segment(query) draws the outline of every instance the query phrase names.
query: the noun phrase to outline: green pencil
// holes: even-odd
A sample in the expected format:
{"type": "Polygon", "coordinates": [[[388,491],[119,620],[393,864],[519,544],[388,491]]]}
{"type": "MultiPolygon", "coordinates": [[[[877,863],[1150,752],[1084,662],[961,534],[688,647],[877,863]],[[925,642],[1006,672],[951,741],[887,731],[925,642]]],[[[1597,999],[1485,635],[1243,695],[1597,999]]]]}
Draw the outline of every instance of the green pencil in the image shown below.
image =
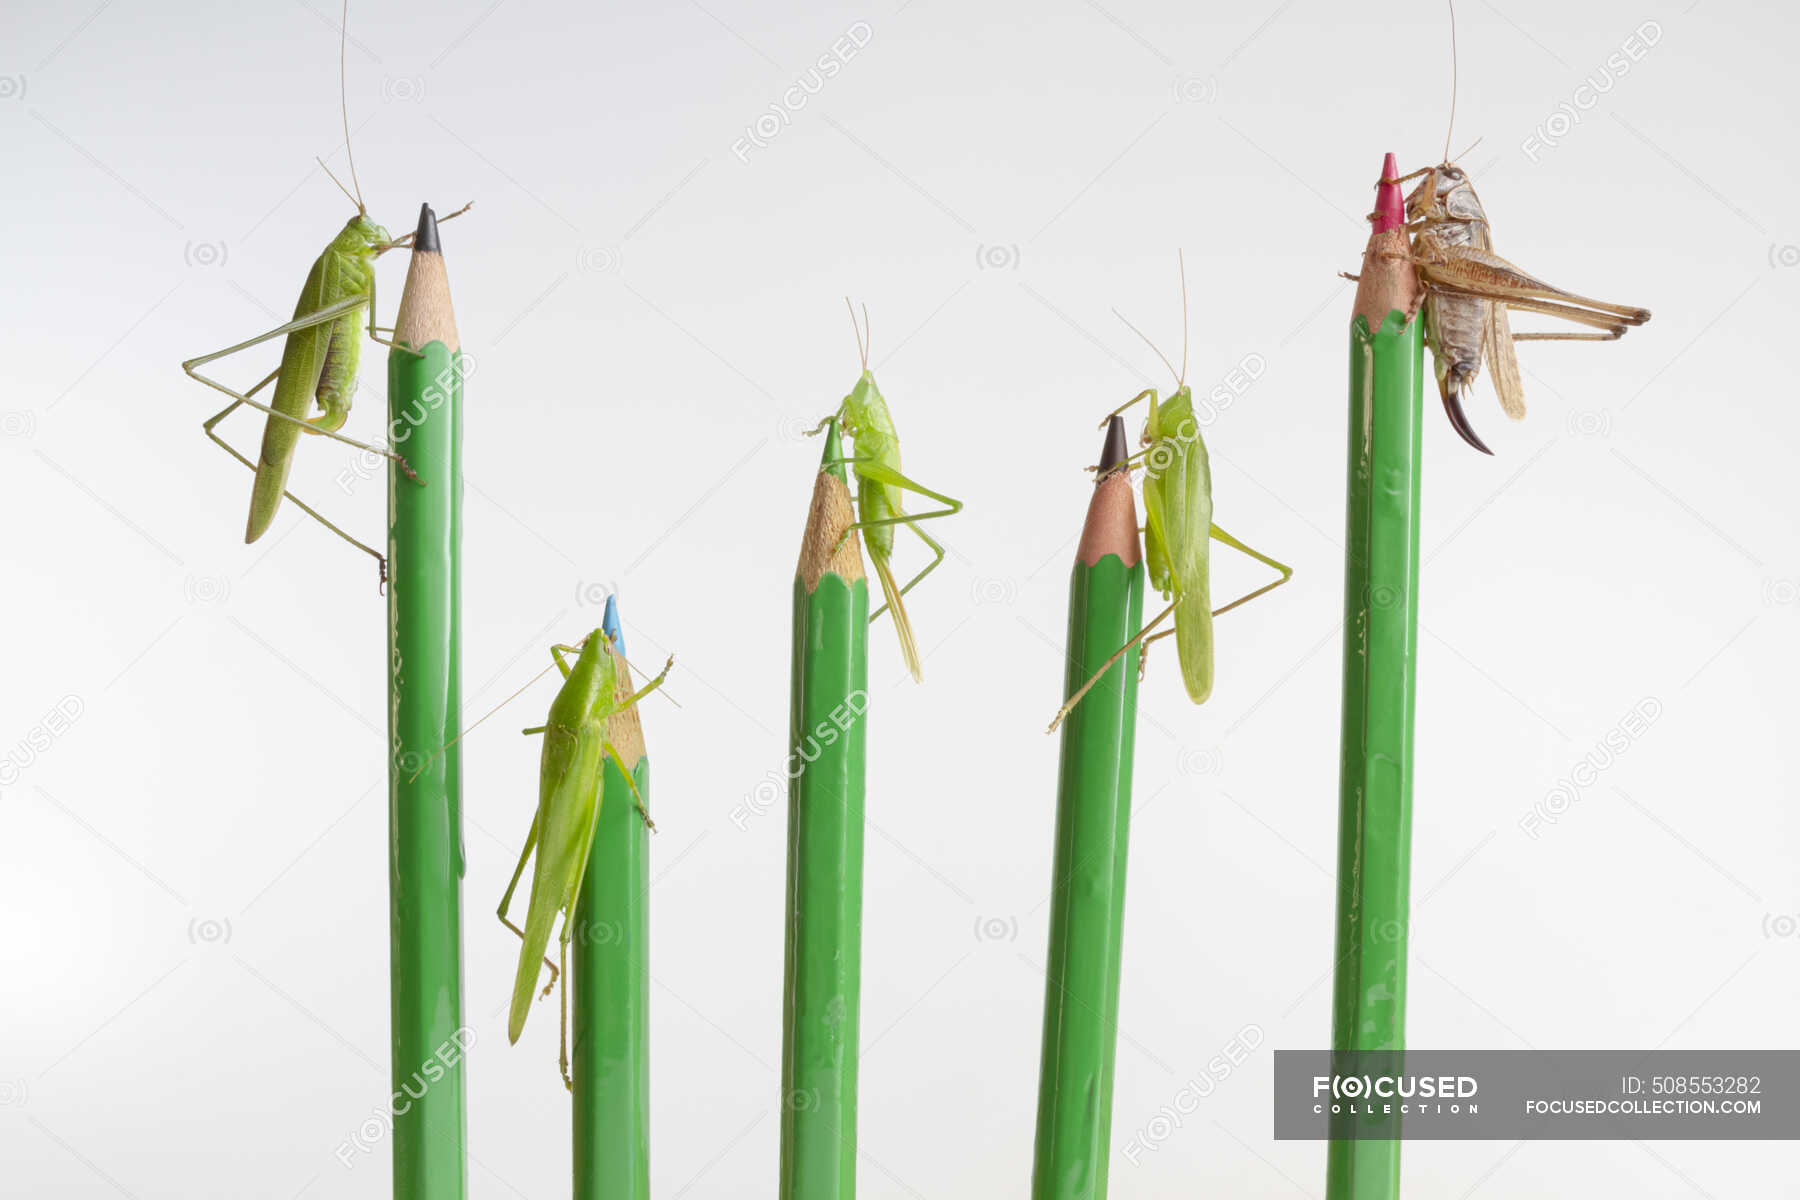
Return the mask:
{"type": "Polygon", "coordinates": [[[460,942],[462,855],[458,734],[460,718],[461,355],[435,216],[423,205],[395,323],[395,342],[388,361],[389,436],[424,482],[412,482],[390,465],[389,500],[390,876],[391,1067],[397,1099],[393,1125],[394,1195],[398,1200],[461,1200],[466,1194],[464,1078],[461,1063],[469,1036],[462,1019],[460,942]]]}
{"type": "MultiPolygon", "coordinates": [[[[572,1058],[574,1137],[574,1195],[577,1200],[647,1200],[649,1195],[648,948],[648,830],[624,774],[610,761],[605,765],[588,868],[577,906],[570,973],[573,988],[572,1058]]],[[[638,709],[635,705],[610,717],[607,737],[630,770],[645,808],[650,807],[649,767],[638,709]]],[[[607,597],[602,627],[618,660],[618,695],[623,699],[633,691],[614,597],[607,597]]]]}
{"type": "Polygon", "coordinates": [[[855,1189],[861,927],[869,601],[860,541],[849,528],[854,518],[835,420],[826,432],[822,466],[815,483],[794,585],[792,662],[779,1197],[783,1200],[853,1200],[855,1189]]]}
{"type": "MultiPolygon", "coordinates": [[[[1117,1021],[1139,653],[1134,646],[1087,694],[1062,724],[1053,883],[1032,1188],[1033,1200],[1103,1200],[1106,1194],[1117,1021]]],[[[1123,418],[1112,418],[1071,577],[1064,698],[1070,697],[1140,628],[1144,577],[1132,488],[1125,462],[1127,451],[1123,418]]]]}
{"type": "MultiPolygon", "coordinates": [[[[1404,211],[1394,156],[1388,154],[1357,293],[1351,329],[1344,655],[1332,1050],[1404,1050],[1418,586],[1423,355],[1422,321],[1411,319],[1418,287],[1404,232],[1404,211]]],[[[1392,1200],[1399,1195],[1400,1144],[1397,1116],[1389,1140],[1333,1139],[1328,1150],[1328,1200],[1392,1200]]]]}

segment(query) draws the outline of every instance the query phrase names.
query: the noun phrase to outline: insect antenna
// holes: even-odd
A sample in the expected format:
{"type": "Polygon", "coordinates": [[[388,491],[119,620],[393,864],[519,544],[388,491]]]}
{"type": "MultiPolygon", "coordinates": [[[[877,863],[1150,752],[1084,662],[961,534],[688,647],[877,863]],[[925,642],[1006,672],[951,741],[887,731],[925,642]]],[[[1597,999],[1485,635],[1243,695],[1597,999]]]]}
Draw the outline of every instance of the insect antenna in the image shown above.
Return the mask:
{"type": "Polygon", "coordinates": [[[349,169],[355,191],[354,199],[362,216],[367,216],[366,208],[362,199],[353,156],[348,118],[346,73],[347,31],[349,0],[344,0],[340,25],[340,109],[349,169]]]}
{"type": "Polygon", "coordinates": [[[1183,333],[1182,366],[1177,385],[1178,388],[1184,384],[1186,371],[1188,364],[1189,332],[1188,296],[1186,284],[1183,252],[1178,248],[1178,266],[1180,274],[1183,316],[1183,333]]]}
{"type": "Polygon", "coordinates": [[[851,317],[859,351],[859,357],[862,369],[866,372],[868,368],[868,344],[864,333],[868,323],[866,304],[863,309],[863,326],[858,326],[855,306],[847,295],[845,299],[847,309],[851,317]]]}
{"type": "Polygon", "coordinates": [[[1484,140],[1484,134],[1483,137],[1479,137],[1455,157],[1451,162],[1455,162],[1459,161],[1465,157],[1484,140]]]}
{"type": "Polygon", "coordinates": [[[1450,36],[1452,56],[1452,84],[1449,123],[1447,129],[1444,149],[1445,163],[1450,162],[1449,153],[1455,120],[1458,85],[1458,62],[1454,0],[1447,0],[1450,19],[1450,36]]]}
{"type": "Polygon", "coordinates": [[[1117,308],[1113,308],[1112,312],[1117,317],[1152,349],[1176,378],[1178,389],[1181,385],[1182,377],[1176,371],[1172,363],[1160,350],[1151,339],[1128,320],[1117,308]]]}
{"type": "Polygon", "coordinates": [[[315,160],[324,172],[346,197],[361,208],[361,204],[357,196],[351,193],[334,174],[324,162],[322,158],[315,156],[315,160]]]}
{"type": "Polygon", "coordinates": [[[462,731],[449,742],[431,754],[413,775],[409,777],[408,783],[415,781],[431,764],[438,757],[457,744],[513,700],[517,698],[551,671],[557,664],[553,661],[515,691],[462,731]]]}

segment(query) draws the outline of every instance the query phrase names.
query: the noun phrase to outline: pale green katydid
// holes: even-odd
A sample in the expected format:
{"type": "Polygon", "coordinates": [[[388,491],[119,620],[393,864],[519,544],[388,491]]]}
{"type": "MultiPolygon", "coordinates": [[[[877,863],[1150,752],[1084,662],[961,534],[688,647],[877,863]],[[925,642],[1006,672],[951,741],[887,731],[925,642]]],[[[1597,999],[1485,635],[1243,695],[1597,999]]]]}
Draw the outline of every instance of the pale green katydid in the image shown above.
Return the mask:
{"type": "MultiPolygon", "coordinates": [[[[1053,732],[1092,686],[1132,647],[1175,634],[1184,687],[1196,705],[1209,699],[1214,681],[1212,619],[1272,590],[1291,579],[1293,569],[1245,544],[1213,523],[1210,462],[1185,376],[1187,363],[1185,270],[1183,263],[1183,361],[1180,373],[1163,358],[1176,378],[1176,390],[1160,402],[1155,388],[1144,390],[1108,417],[1148,399],[1149,407],[1140,452],[1115,469],[1128,470],[1133,463],[1142,463],[1145,560],[1149,583],[1170,603],[1111,657],[1058,712],[1048,728],[1053,732]],[[1210,603],[1210,543],[1214,538],[1281,572],[1278,578],[1214,610],[1210,603]],[[1175,628],[1151,635],[1151,631],[1172,616],[1175,628]]],[[[1140,673],[1148,659],[1140,654],[1140,673]]]]}
{"type": "MultiPolygon", "coordinates": [[[[372,340],[391,347],[398,344],[380,335],[375,306],[375,258],[387,250],[411,245],[413,233],[396,239],[367,216],[351,156],[350,171],[355,193],[343,188],[358,210],[315,261],[302,289],[291,320],[263,334],[181,363],[187,375],[231,397],[231,404],[202,423],[206,436],[255,473],[245,541],[255,543],[270,526],[285,496],[329,530],[378,560],[381,581],[386,581],[386,560],[378,551],[351,536],[285,489],[294,453],[302,433],[320,434],[390,459],[415,483],[420,480],[400,455],[340,434],[352,406],[361,347],[362,313],[367,308],[367,333],[372,340]],[[197,367],[285,335],[281,366],[243,394],[199,371],[197,367]],[[258,462],[253,463],[216,433],[215,426],[242,404],[267,414],[258,462]],[[273,381],[271,403],[263,404],[252,397],[273,381]],[[316,403],[319,415],[306,415],[316,403]]],[[[345,149],[350,154],[347,101],[344,106],[345,149]]],[[[340,40],[340,89],[343,102],[343,44],[340,40]]],[[[347,1],[342,37],[347,37],[347,1]]],[[[441,221],[468,211],[466,206],[441,221]]]]}
{"type": "Polygon", "coordinates": [[[961,510],[962,502],[920,484],[902,474],[898,434],[869,366],[868,316],[865,308],[862,328],[856,331],[862,370],[859,379],[834,413],[809,432],[817,435],[835,419],[842,433],[852,439],[852,453],[840,462],[849,466],[856,476],[857,521],[846,529],[838,544],[859,529],[884,595],[884,604],[870,616],[871,623],[890,608],[906,666],[915,680],[922,680],[922,667],[914,633],[901,598],[935,569],[945,559],[945,548],[918,526],[920,521],[951,516],[961,510]],[[933,552],[934,558],[904,586],[896,587],[891,561],[895,539],[895,526],[906,525],[933,552]],[[902,492],[915,492],[945,505],[942,509],[910,514],[903,510],[902,492]]]}
{"type": "MultiPolygon", "coordinates": [[[[498,918],[523,940],[511,1001],[508,1029],[509,1041],[516,1044],[527,1018],[541,963],[549,967],[551,977],[541,993],[547,996],[563,971],[600,808],[600,784],[608,761],[618,767],[635,796],[638,792],[631,769],[608,738],[608,719],[632,706],[661,685],[674,664],[671,656],[660,674],[639,690],[622,698],[623,661],[602,629],[594,629],[579,646],[555,645],[550,652],[565,681],[550,705],[545,724],[523,732],[545,737],[540,758],[539,801],[517,866],[498,907],[498,918]],[[512,898],[534,849],[536,853],[525,924],[522,929],[507,918],[512,898]],[[564,914],[558,942],[561,964],[551,962],[545,951],[558,913],[564,914]],[[578,655],[572,667],[564,660],[565,653],[578,655]]],[[[561,996],[562,1030],[558,1063],[566,1085],[572,1088],[567,1045],[567,984],[561,996]]],[[[639,796],[638,810],[649,824],[639,796]]]]}

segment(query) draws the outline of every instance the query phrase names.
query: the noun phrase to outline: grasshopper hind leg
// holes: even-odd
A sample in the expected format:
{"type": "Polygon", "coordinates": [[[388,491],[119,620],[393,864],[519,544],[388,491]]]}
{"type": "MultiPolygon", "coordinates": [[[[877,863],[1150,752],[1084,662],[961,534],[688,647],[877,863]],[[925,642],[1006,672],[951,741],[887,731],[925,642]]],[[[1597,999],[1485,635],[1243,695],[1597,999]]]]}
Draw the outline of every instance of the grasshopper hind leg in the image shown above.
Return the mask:
{"type": "Polygon", "coordinates": [[[1114,665],[1136,646],[1167,634],[1160,634],[1150,637],[1151,631],[1175,613],[1176,604],[1172,603],[1149,621],[1128,641],[1108,658],[1068,700],[1054,716],[1045,733],[1054,733],[1084,697],[1105,675],[1114,665]]]}
{"type": "MultiPolygon", "coordinates": [[[[1096,685],[1106,672],[1135,646],[1139,649],[1140,660],[1138,668],[1139,679],[1143,677],[1150,645],[1176,633],[1174,628],[1151,632],[1176,612],[1177,603],[1171,603],[1108,659],[1075,693],[1056,714],[1046,732],[1054,732],[1089,691],[1096,685]]],[[[1257,550],[1214,524],[1209,527],[1209,536],[1274,569],[1279,573],[1277,578],[1213,610],[1210,614],[1215,618],[1258,598],[1288,582],[1294,573],[1291,567],[1257,550]]]]}
{"type": "MultiPolygon", "coordinates": [[[[326,324],[367,305],[370,313],[369,326],[370,336],[380,343],[384,340],[374,336],[373,288],[368,295],[351,296],[280,325],[258,336],[182,363],[182,368],[189,377],[232,398],[233,403],[226,411],[242,403],[261,412],[270,418],[295,424],[314,434],[328,437],[361,450],[388,458],[413,481],[422,482],[404,458],[394,451],[359,441],[344,434],[314,418],[288,415],[252,399],[255,393],[276,377],[274,373],[246,393],[241,393],[201,372],[197,368],[275,338],[326,324]]],[[[223,412],[212,421],[222,418],[223,412]]]]}
{"type": "MultiPolygon", "coordinates": [[[[384,591],[388,578],[388,564],[384,555],[349,534],[285,488],[282,495],[306,514],[344,541],[374,558],[378,567],[378,587],[384,591]]],[[[276,378],[278,372],[273,372],[253,388],[245,396],[235,399],[222,410],[203,422],[203,430],[206,436],[234,459],[253,472],[257,470],[256,465],[218,434],[215,427],[258,391],[276,378]]]]}
{"type": "MultiPolygon", "coordinates": [[[[863,478],[925,496],[946,506],[940,509],[917,513],[900,513],[891,517],[857,521],[846,527],[839,540],[840,547],[853,531],[892,525],[904,525],[920,538],[933,554],[933,559],[903,586],[898,589],[898,595],[903,596],[939,566],[946,556],[945,548],[919,526],[919,522],[956,515],[964,507],[961,501],[922,485],[890,467],[865,457],[852,457],[834,461],[849,465],[863,478]]],[[[885,603],[870,616],[871,624],[889,608],[885,603]]]]}
{"type": "MultiPolygon", "coordinates": [[[[568,988],[565,986],[560,995],[559,1067],[566,1090],[572,1093],[574,1089],[574,1082],[571,1075],[568,1045],[568,1013],[567,998],[568,988]]],[[[572,909],[564,914],[564,933],[560,944],[559,955],[565,970],[568,944],[567,922],[572,916],[572,909]]]]}
{"type": "MultiPolygon", "coordinates": [[[[504,926],[519,936],[522,942],[527,940],[525,931],[511,921],[508,915],[512,899],[538,839],[538,823],[534,815],[524,847],[512,876],[497,909],[496,915],[504,926]]],[[[544,965],[548,967],[550,974],[549,979],[540,994],[540,998],[548,996],[555,985],[560,972],[557,964],[546,954],[543,958],[544,965]]]]}

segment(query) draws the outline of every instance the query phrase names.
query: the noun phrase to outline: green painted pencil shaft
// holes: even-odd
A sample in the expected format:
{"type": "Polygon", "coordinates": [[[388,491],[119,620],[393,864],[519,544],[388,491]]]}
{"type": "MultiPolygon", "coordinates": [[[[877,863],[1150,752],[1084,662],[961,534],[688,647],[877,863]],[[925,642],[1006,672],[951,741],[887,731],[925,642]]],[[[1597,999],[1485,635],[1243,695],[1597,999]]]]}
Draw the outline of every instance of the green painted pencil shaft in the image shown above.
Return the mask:
{"type": "MultiPolygon", "coordinates": [[[[1350,359],[1350,417],[1337,905],[1332,1041],[1333,1050],[1403,1050],[1409,907],[1411,800],[1417,635],[1422,395],[1422,323],[1392,311],[1373,334],[1360,313],[1352,324],[1350,359]]],[[[1328,1154],[1328,1200],[1393,1200],[1399,1193],[1400,1145],[1396,1140],[1332,1140],[1328,1154]]]]}
{"type": "MultiPolygon", "coordinates": [[[[390,435],[424,483],[411,482],[389,467],[389,616],[391,1064],[396,1098],[392,1135],[395,1200],[462,1200],[466,1196],[464,1051],[471,1037],[462,1020],[460,939],[462,858],[458,729],[460,712],[461,356],[441,341],[429,341],[418,354],[395,348],[388,362],[390,435]]],[[[415,254],[401,310],[407,309],[421,258],[437,256],[415,254]]]]}
{"type": "MultiPolygon", "coordinates": [[[[649,1193],[649,1084],[647,1030],[649,1006],[648,943],[648,832],[623,773],[610,761],[604,769],[600,809],[576,919],[570,970],[573,984],[572,1067],[574,1082],[574,1195],[577,1200],[647,1200],[649,1193]]],[[[647,808],[650,802],[648,759],[639,757],[632,774],[647,808]]]]}
{"type": "MultiPolygon", "coordinates": [[[[1033,1200],[1101,1200],[1106,1195],[1121,963],[1122,929],[1138,680],[1138,651],[1134,648],[1109,670],[1067,717],[1061,731],[1061,760],[1032,1192],[1033,1200]]],[[[1065,697],[1072,695],[1141,626],[1144,571],[1141,562],[1128,567],[1111,553],[1091,567],[1078,561],[1071,576],[1065,697]]]]}
{"type": "MultiPolygon", "coordinates": [[[[851,1200],[855,1192],[865,765],[864,715],[867,707],[868,587],[855,534],[839,547],[838,536],[850,521],[850,501],[840,468],[820,471],[793,596],[793,619],[781,1119],[780,1200],[851,1200]]],[[[826,438],[825,459],[843,457],[835,425],[826,438]]]]}

